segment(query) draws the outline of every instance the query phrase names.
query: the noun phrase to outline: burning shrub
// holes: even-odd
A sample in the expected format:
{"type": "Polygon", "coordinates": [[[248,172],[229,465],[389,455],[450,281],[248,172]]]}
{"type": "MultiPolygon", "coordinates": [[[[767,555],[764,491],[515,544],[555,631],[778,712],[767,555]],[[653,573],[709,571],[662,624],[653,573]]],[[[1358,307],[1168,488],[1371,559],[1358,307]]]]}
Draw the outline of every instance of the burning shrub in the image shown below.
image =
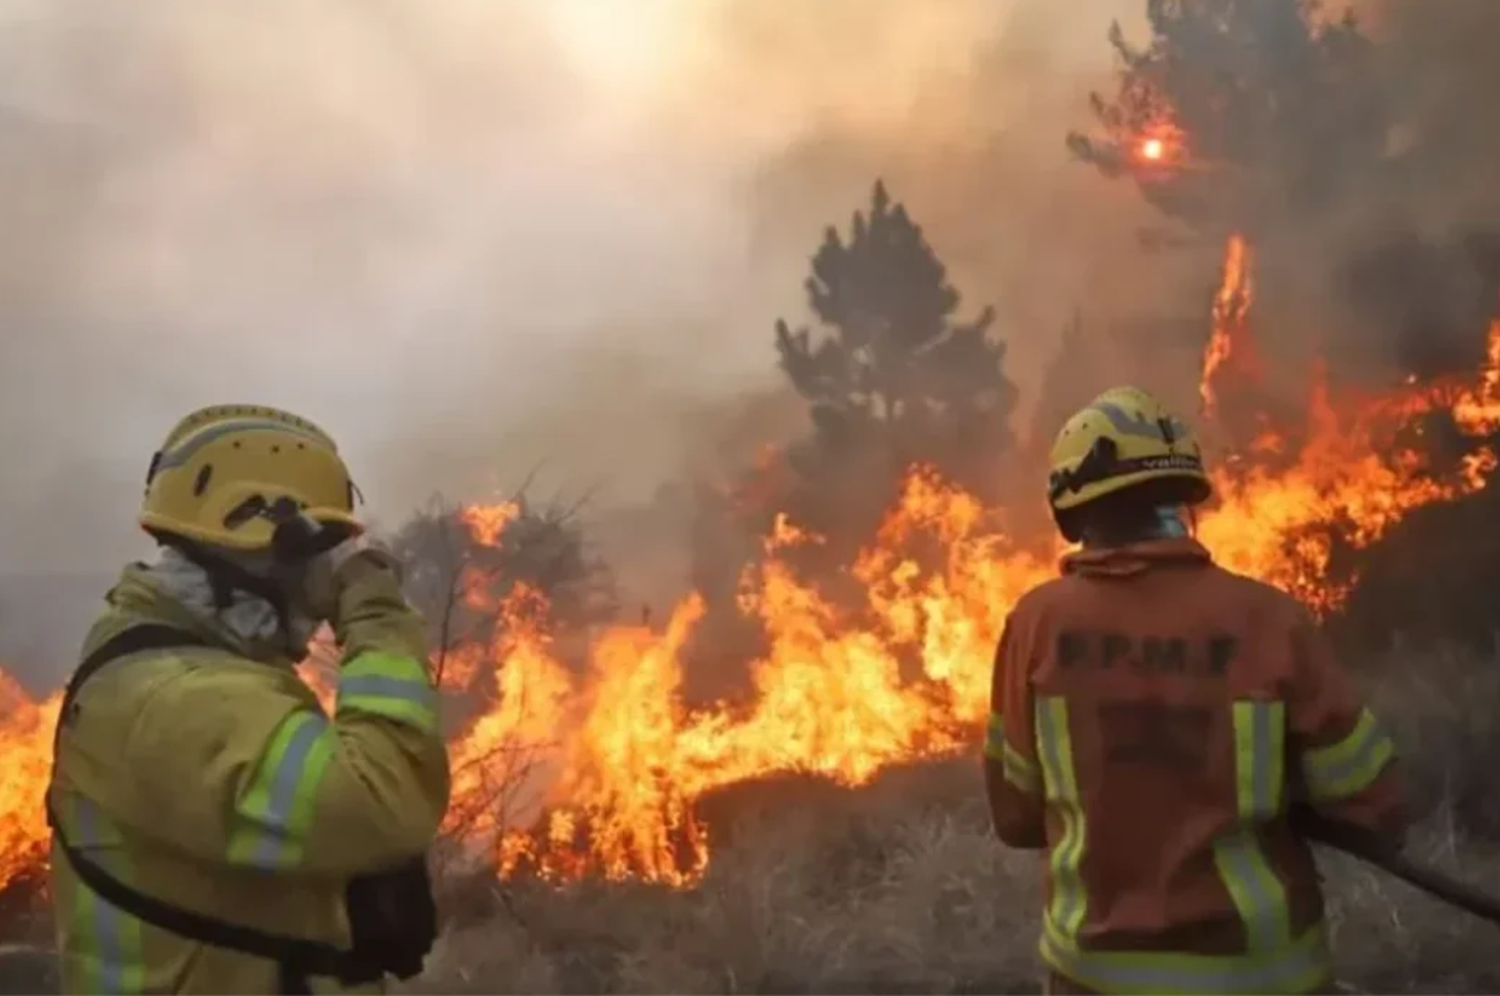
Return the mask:
{"type": "Polygon", "coordinates": [[[462,645],[490,643],[499,635],[494,628],[505,621],[492,608],[520,586],[545,596],[551,621],[563,632],[586,632],[612,618],[616,606],[610,566],[592,552],[577,515],[583,503],[564,505],[554,502],[539,506],[527,500],[524,486],[513,498],[499,503],[454,505],[437,495],[391,537],[392,548],[406,567],[406,594],[430,621],[433,645],[443,652],[462,645]]]}

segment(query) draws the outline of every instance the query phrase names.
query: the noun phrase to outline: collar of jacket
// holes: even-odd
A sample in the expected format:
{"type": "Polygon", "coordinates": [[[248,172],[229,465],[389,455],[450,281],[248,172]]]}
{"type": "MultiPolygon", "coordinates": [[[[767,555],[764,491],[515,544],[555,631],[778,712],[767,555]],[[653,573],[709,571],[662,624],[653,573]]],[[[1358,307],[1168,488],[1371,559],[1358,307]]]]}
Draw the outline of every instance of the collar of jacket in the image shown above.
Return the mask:
{"type": "Polygon", "coordinates": [[[1212,558],[1208,550],[1195,539],[1188,537],[1143,541],[1114,547],[1085,549],[1067,554],[1061,559],[1060,568],[1064,574],[1079,574],[1089,576],[1126,576],[1139,574],[1158,566],[1176,565],[1185,566],[1211,563],[1212,558]]]}
{"type": "Polygon", "coordinates": [[[174,594],[161,577],[156,576],[152,564],[132,563],[125,568],[119,581],[105,597],[115,611],[130,618],[131,622],[156,622],[182,629],[199,636],[212,645],[241,656],[274,666],[291,668],[296,665],[269,641],[240,635],[220,617],[195,610],[174,594]]]}

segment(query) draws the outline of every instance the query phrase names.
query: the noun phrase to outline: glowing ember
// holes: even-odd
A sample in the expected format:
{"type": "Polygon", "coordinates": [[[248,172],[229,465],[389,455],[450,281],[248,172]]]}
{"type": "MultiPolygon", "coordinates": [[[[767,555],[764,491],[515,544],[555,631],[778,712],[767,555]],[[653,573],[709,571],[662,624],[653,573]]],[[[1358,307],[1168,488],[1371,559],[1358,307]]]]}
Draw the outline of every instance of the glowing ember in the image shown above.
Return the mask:
{"type": "Polygon", "coordinates": [[[1134,136],[1125,147],[1126,152],[1136,163],[1149,167],[1171,167],[1174,171],[1192,166],[1186,161],[1187,137],[1183,130],[1170,120],[1163,118],[1150,123],[1134,136]]]}

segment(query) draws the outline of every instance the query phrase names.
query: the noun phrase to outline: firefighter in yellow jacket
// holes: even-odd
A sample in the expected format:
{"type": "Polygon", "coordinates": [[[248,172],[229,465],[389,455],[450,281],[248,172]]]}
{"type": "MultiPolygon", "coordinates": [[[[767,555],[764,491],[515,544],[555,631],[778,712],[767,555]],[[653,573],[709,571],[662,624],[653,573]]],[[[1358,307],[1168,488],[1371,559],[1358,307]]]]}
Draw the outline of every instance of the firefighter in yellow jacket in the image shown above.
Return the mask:
{"type": "Polygon", "coordinates": [[[449,770],[433,686],[425,669],[424,622],[402,597],[397,565],[365,537],[354,512],[355,489],[335,444],[321,429],[287,412],[256,406],[221,406],[197,411],[176,425],[152,460],[140,524],[161,546],[154,563],[128,565],[88,636],[60,716],[48,811],[53,826],[52,883],[65,993],[232,993],[383,991],[387,974],[407,977],[419,970],[436,930],[424,856],[448,804],[449,770]],[[330,623],[342,651],[336,708],[328,717],[293,668],[324,621],[330,623]]]}

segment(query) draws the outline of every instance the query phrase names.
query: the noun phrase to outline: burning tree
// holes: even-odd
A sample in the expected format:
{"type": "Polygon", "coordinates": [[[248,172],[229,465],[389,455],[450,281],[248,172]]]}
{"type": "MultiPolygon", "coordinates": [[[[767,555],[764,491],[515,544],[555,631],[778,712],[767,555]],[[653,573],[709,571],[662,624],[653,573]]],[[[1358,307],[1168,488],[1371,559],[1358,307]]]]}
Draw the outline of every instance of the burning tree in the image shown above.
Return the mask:
{"type": "MultiPolygon", "coordinates": [[[[1311,0],[1147,0],[1150,39],[1141,47],[1127,42],[1118,23],[1109,32],[1118,63],[1116,92],[1091,97],[1099,127],[1094,135],[1069,134],[1070,150],[1108,176],[1129,179],[1164,217],[1224,248],[1224,279],[1214,302],[1214,327],[1204,351],[1203,411],[1264,466],[1276,441],[1299,434],[1296,392],[1285,389],[1311,368],[1314,380],[1348,392],[1383,393],[1400,383],[1462,378],[1493,365],[1488,328],[1500,296],[1500,243],[1488,193],[1457,197],[1459,210],[1415,224],[1409,205],[1451,182],[1471,160],[1493,158],[1482,143],[1460,151],[1441,122],[1469,119],[1469,94],[1436,88],[1452,106],[1441,107],[1383,82],[1413,75],[1402,61],[1404,25],[1389,20],[1377,44],[1348,11],[1338,14],[1311,0]],[[1253,295],[1256,320],[1245,316],[1253,295]]],[[[1489,633],[1488,615],[1475,609],[1461,622],[1462,593],[1493,572],[1471,541],[1470,507],[1493,510],[1500,493],[1487,487],[1398,529],[1379,550],[1362,546],[1346,566],[1370,587],[1350,602],[1351,630],[1372,641],[1391,630],[1395,611],[1414,630],[1489,633]],[[1442,589],[1429,606],[1393,596],[1414,577],[1427,577],[1428,590],[1442,589]],[[1465,551],[1467,568],[1456,573],[1439,552],[1448,546],[1465,551]]],[[[1443,406],[1412,413],[1397,445],[1414,447],[1437,478],[1460,471],[1479,434],[1493,434],[1493,426],[1459,425],[1443,406]]],[[[1315,406],[1304,412],[1309,432],[1319,416],[1315,406]]]]}
{"type": "Polygon", "coordinates": [[[995,463],[1012,445],[1009,421],[1017,393],[1004,371],[1005,345],[990,334],[995,312],[987,305],[969,322],[957,318],[962,297],[947,279],[946,269],[902,205],[891,200],[883,183],[876,181],[867,213],[855,211],[847,240],[831,225],[811,262],[812,271],[805,284],[809,306],[822,328],[820,335],[779,320],[774,328],[780,365],[797,392],[808,402],[814,428],[811,437],[786,454],[797,483],[790,507],[798,519],[828,534],[836,544],[840,535],[866,536],[912,463],[925,461],[981,495],[996,492],[995,463]]]}
{"type": "Polygon", "coordinates": [[[1330,210],[1349,189],[1348,178],[1377,168],[1383,160],[1392,116],[1372,75],[1372,47],[1350,11],[1335,20],[1325,17],[1319,0],[1147,0],[1151,39],[1143,48],[1128,43],[1118,22],[1108,32],[1118,63],[1118,86],[1113,98],[1094,93],[1090,101],[1103,134],[1092,137],[1070,132],[1066,143],[1075,155],[1110,176],[1132,176],[1146,199],[1171,218],[1219,238],[1232,230],[1256,236],[1258,222],[1288,214],[1330,210]]]}
{"type": "Polygon", "coordinates": [[[458,643],[493,642],[503,621],[492,608],[521,585],[547,599],[550,619],[562,630],[583,633],[612,619],[616,610],[613,576],[608,564],[592,551],[578,517],[582,502],[566,504],[556,501],[538,505],[527,500],[524,486],[512,499],[492,505],[456,505],[436,495],[394,534],[391,546],[406,567],[406,593],[429,620],[433,644],[441,653],[458,643]],[[488,597],[480,600],[470,593],[481,587],[488,597]]]}
{"type": "MultiPolygon", "coordinates": [[[[1267,263],[1265,291],[1294,298],[1332,293],[1343,299],[1350,322],[1315,330],[1326,346],[1359,346],[1342,358],[1376,366],[1375,373],[1424,378],[1472,372],[1484,359],[1484,332],[1500,291],[1500,224],[1487,181],[1480,192],[1459,194],[1443,216],[1410,226],[1413,202],[1462,185],[1455,177],[1490,174],[1491,145],[1472,137],[1471,93],[1436,85],[1418,95],[1387,82],[1419,75],[1409,62],[1412,33],[1482,33],[1481,7],[1448,4],[1416,15],[1388,4],[1385,37],[1377,45],[1347,10],[1338,18],[1314,0],[1147,0],[1151,39],[1143,48],[1130,45],[1116,23],[1108,36],[1118,61],[1116,94],[1091,96],[1099,128],[1095,135],[1069,134],[1066,143],[1079,158],[1112,177],[1128,177],[1165,216],[1217,242],[1241,235],[1267,263]]],[[[1284,328],[1298,317],[1278,313],[1271,319],[1284,328]]]]}

